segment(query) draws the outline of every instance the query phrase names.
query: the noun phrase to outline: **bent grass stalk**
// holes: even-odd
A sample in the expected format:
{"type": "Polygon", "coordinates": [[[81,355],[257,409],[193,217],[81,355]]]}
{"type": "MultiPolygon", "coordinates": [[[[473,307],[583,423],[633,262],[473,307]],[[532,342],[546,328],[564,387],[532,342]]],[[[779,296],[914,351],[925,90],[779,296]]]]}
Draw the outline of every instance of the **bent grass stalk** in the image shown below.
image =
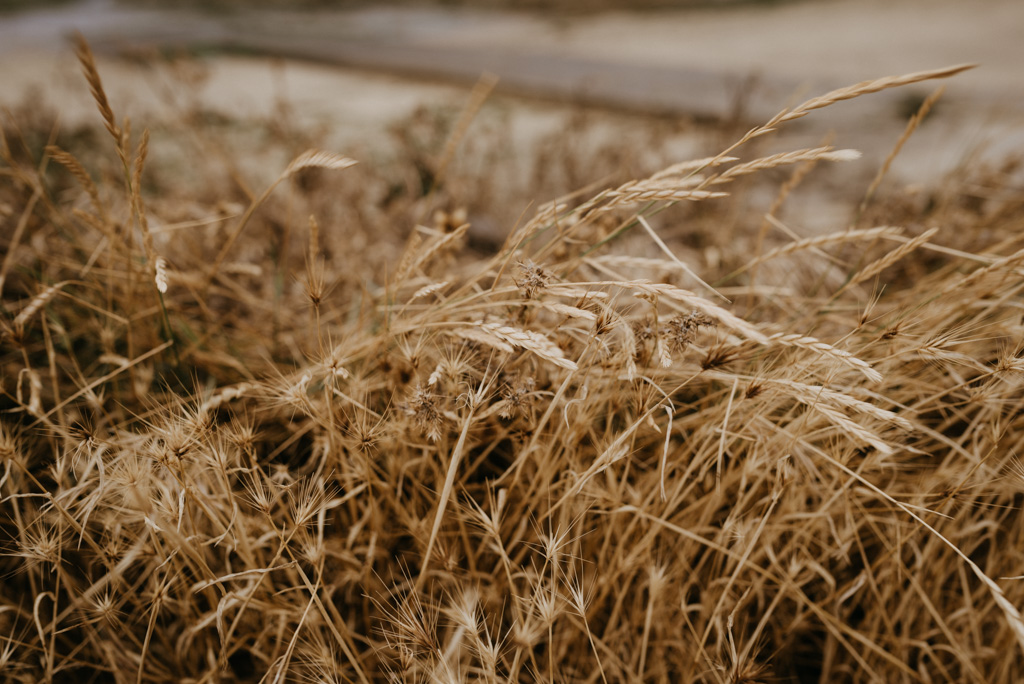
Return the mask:
{"type": "MultiPolygon", "coordinates": [[[[116,120],[91,53],[81,41],[77,49],[108,145],[98,152],[51,134],[46,147],[7,144],[21,129],[4,126],[2,216],[13,228],[2,268],[0,370],[9,404],[0,428],[0,632],[3,675],[18,683],[70,677],[165,682],[183,673],[197,681],[597,681],[756,681],[841,676],[862,680],[1013,681],[1024,645],[1022,557],[1011,541],[1020,525],[1021,369],[1019,202],[989,200],[998,211],[974,212],[951,190],[926,209],[882,193],[883,168],[850,208],[867,199],[879,226],[801,237],[778,219],[740,213],[748,184],[785,165],[798,165],[781,199],[819,162],[851,160],[853,153],[821,146],[740,158],[739,147],[819,109],[860,95],[958,73],[961,66],[869,81],[812,99],[751,130],[723,152],[566,194],[519,221],[501,248],[474,246],[472,223],[507,196],[517,202],[512,218],[536,198],[463,166],[470,120],[487,118],[483,81],[454,129],[441,121],[426,151],[408,142],[400,169],[347,175],[302,173],[280,206],[270,196],[302,170],[346,170],[351,158],[313,150],[296,157],[261,195],[236,207],[241,165],[220,176],[200,162],[190,172],[211,177],[199,194],[174,177],[144,133],[132,155],[129,125],[116,120]],[[697,265],[671,237],[677,219],[721,252],[716,266],[697,265]],[[684,288],[719,281],[731,271],[744,306],[684,288]],[[444,173],[429,196],[401,194],[422,180],[416,165],[444,173]],[[172,320],[180,336],[177,368],[163,359],[172,320]],[[430,205],[446,211],[435,227],[416,227],[430,205]],[[34,150],[58,162],[52,170],[18,156],[34,150]],[[889,225],[944,227],[906,238],[889,225]],[[698,212],[664,212],[681,199],[702,203],[698,212]],[[771,242],[760,226],[773,224],[789,237],[771,242]],[[725,227],[735,242],[714,242],[725,227]]],[[[1012,198],[1012,176],[988,170],[983,182],[1012,198]]],[[[309,148],[309,136],[275,138],[291,150],[309,148]]]]}

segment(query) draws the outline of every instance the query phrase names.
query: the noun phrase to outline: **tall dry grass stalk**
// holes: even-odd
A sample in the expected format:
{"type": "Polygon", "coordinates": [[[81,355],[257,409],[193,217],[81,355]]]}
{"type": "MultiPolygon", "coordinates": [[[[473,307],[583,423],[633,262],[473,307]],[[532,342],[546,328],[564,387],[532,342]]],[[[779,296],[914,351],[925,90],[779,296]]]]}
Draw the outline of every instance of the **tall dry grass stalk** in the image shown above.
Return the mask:
{"type": "MultiPolygon", "coordinates": [[[[466,214],[447,210],[402,256],[398,230],[377,224],[369,177],[347,157],[315,151],[300,155],[263,193],[246,193],[231,175],[223,196],[180,215],[173,187],[156,193],[141,182],[148,136],[132,154],[129,131],[116,123],[91,54],[82,42],[78,52],[129,192],[118,192],[119,174],[95,173],[65,145],[40,148],[75,180],[4,148],[5,241],[0,449],[0,671],[6,681],[613,682],[941,681],[1012,682],[1021,674],[1024,549],[1020,455],[1024,448],[1019,198],[988,214],[955,208],[914,220],[938,226],[886,253],[873,242],[900,237],[896,228],[857,229],[723,254],[718,271],[684,260],[657,214],[666,202],[726,203],[716,185],[781,165],[850,160],[854,155],[824,147],[743,161],[729,151],[604,191],[547,205],[487,255],[467,249],[466,214]],[[774,283],[767,266],[784,259],[798,266],[774,283]],[[744,269],[760,264],[758,282],[744,281],[744,269]],[[140,286],[141,263],[156,286],[140,286]]],[[[956,68],[867,82],[808,101],[745,136],[741,143],[824,106],[890,87],[954,75],[956,68]]],[[[466,117],[441,152],[447,180],[466,117]]],[[[424,216],[424,201],[414,201],[404,217],[424,216]]],[[[878,225],[911,225],[905,214],[878,225]]]]}

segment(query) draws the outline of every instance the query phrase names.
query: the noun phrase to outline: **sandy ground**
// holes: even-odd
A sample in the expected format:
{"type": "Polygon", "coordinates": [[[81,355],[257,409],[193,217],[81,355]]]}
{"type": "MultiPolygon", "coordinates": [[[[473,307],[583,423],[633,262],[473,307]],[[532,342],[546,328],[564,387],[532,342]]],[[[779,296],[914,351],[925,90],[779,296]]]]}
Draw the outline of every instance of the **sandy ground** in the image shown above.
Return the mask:
{"type": "MultiPolygon", "coordinates": [[[[116,113],[130,116],[137,121],[173,119],[175,112],[167,107],[173,101],[184,107],[195,96],[203,109],[242,119],[265,119],[273,116],[280,100],[286,100],[302,125],[334,124],[340,143],[358,139],[392,122],[408,117],[419,106],[440,106],[464,99],[465,88],[437,83],[419,83],[397,77],[287,60],[224,55],[200,60],[202,75],[195,87],[183,87],[165,66],[151,67],[137,61],[102,56],[98,61],[105,88],[116,113]]],[[[27,51],[0,61],[1,97],[5,105],[15,104],[27,94],[37,92],[43,102],[58,109],[65,126],[74,126],[97,119],[96,109],[71,48],[61,52],[27,51]]]]}
{"type": "Polygon", "coordinates": [[[964,97],[1024,108],[1024,39],[1024,3],[1014,0],[838,0],[827,2],[751,5],[716,10],[604,14],[565,21],[517,21],[475,30],[451,26],[437,37],[440,42],[465,48],[512,47],[574,57],[601,57],[609,61],[684,69],[739,77],[760,76],[818,88],[852,83],[869,77],[928,69],[953,63],[978,63],[982,66],[957,86],[964,97]]]}
{"type": "Polygon", "coordinates": [[[649,108],[652,103],[712,112],[731,103],[721,98],[759,82],[747,105],[768,116],[799,89],[820,90],[874,77],[968,62],[982,66],[957,84],[958,98],[1024,112],[1024,90],[1019,65],[1024,64],[1024,3],[1016,0],[836,0],[744,5],[715,9],[599,14],[576,16],[528,14],[443,7],[382,8],[312,13],[248,12],[232,15],[133,9],[109,0],[88,0],[51,10],[0,17],[0,56],[29,48],[54,49],[71,30],[80,30],[96,44],[215,44],[279,52],[357,66],[474,79],[482,69],[492,69],[518,88],[616,100],[615,89],[623,90],[618,104],[649,108]],[[674,77],[695,92],[672,95],[656,92],[674,77]],[[650,81],[647,92],[631,87],[636,79],[650,81]],[[616,79],[615,69],[623,69],[623,79],[616,79]]]}

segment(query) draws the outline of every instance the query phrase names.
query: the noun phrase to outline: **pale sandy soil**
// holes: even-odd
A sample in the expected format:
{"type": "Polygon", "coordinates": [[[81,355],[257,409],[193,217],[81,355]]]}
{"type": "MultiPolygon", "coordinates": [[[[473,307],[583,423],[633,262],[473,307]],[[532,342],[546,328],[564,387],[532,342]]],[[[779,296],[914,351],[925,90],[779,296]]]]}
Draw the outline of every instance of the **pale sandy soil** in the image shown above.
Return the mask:
{"type": "MultiPolygon", "coordinates": [[[[117,117],[129,116],[136,126],[176,126],[184,110],[204,110],[236,121],[242,127],[274,120],[284,103],[290,125],[298,130],[315,131],[316,144],[349,154],[377,154],[394,139],[390,127],[409,120],[418,109],[443,110],[456,115],[467,102],[468,89],[436,81],[405,78],[293,60],[221,55],[190,60],[186,67],[199,75],[192,83],[182,83],[168,63],[149,64],[109,57],[97,58],[104,86],[117,117]]],[[[71,49],[60,52],[24,52],[0,61],[0,107],[27,102],[58,113],[61,127],[68,129],[101,123],[94,102],[71,49]]],[[[533,150],[541,139],[565,129],[579,108],[556,103],[500,96],[492,97],[468,134],[505,136],[510,150],[533,150]]],[[[706,153],[706,137],[691,131],[665,143],[682,156],[706,153]]],[[[595,127],[603,140],[622,134],[622,118],[634,124],[642,119],[612,114],[602,115],[606,125],[595,127]]],[[[264,151],[241,149],[236,145],[233,151],[241,157],[258,155],[264,151]]],[[[279,169],[266,169],[263,176],[273,177],[279,169]]]]}
{"type": "MultiPolygon", "coordinates": [[[[330,122],[341,143],[349,143],[385,128],[388,123],[406,118],[419,106],[437,106],[458,101],[466,92],[461,87],[436,83],[420,83],[396,77],[300,62],[253,57],[219,56],[197,61],[202,67],[202,80],[193,87],[184,88],[171,75],[167,66],[148,67],[135,61],[101,57],[98,61],[104,85],[115,111],[138,120],[159,121],[174,118],[175,112],[167,106],[173,101],[184,107],[194,96],[203,108],[240,119],[266,119],[273,116],[280,100],[287,101],[303,126],[330,122]]],[[[46,103],[58,109],[65,125],[74,126],[97,119],[96,108],[70,47],[61,52],[28,51],[0,59],[0,97],[5,105],[14,104],[27,93],[38,92],[46,103]]]]}
{"type": "Polygon", "coordinates": [[[978,63],[982,66],[956,86],[960,95],[984,102],[1024,108],[1024,3],[1016,0],[835,0],[774,5],[747,5],[719,10],[597,14],[568,20],[519,18],[497,26],[478,22],[436,31],[436,41],[453,46],[483,48],[513,47],[574,57],[601,57],[610,61],[677,67],[739,76],[760,75],[808,86],[841,85],[891,73],[904,73],[958,63],[978,63]]]}

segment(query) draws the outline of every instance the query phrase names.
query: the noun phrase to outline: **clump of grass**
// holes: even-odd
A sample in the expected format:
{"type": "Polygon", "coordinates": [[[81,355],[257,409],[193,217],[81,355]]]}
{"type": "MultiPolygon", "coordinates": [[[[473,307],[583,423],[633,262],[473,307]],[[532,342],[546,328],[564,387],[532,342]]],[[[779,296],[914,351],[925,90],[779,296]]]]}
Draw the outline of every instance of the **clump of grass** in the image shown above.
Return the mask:
{"type": "Polygon", "coordinates": [[[20,148],[15,128],[4,128],[3,403],[1,434],[0,668],[11,681],[607,681],[731,682],[832,680],[1012,682],[1024,643],[1020,498],[1022,425],[1021,210],[1020,198],[983,210],[951,210],[949,196],[877,226],[862,224],[887,205],[877,182],[845,231],[754,249],[750,237],[722,256],[717,271],[684,262],[660,233],[671,202],[728,203],[733,179],[780,166],[851,162],[853,153],[820,148],[743,160],[741,145],[813,110],[854,96],[959,72],[960,67],[868,82],[812,100],[753,130],[722,154],[598,192],[544,205],[488,256],[467,250],[464,215],[455,209],[410,232],[404,251],[386,249],[368,224],[333,225],[297,192],[301,220],[275,205],[275,196],[313,166],[328,174],[315,187],[364,183],[347,157],[315,151],[299,155],[264,192],[231,191],[243,208],[200,206],[197,217],[175,224],[162,198],[145,195],[146,136],[115,116],[86,45],[79,50],[121,173],[103,176],[52,143],[38,159],[20,148]],[[363,253],[380,247],[388,257],[385,275],[363,253]]]}

